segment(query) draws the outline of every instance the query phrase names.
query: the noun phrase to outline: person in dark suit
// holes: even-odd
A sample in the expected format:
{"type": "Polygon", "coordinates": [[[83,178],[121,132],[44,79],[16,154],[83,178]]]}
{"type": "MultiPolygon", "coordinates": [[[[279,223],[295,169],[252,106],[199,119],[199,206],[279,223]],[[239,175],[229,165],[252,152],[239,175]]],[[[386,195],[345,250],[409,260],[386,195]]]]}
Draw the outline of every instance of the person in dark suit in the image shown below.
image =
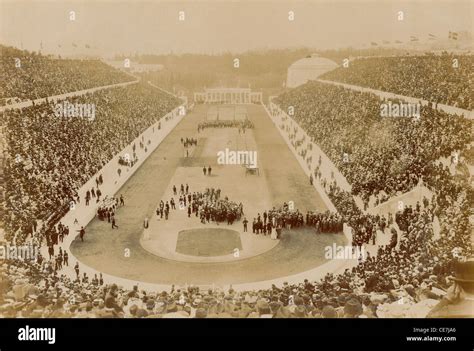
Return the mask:
{"type": "Polygon", "coordinates": [[[79,278],[79,272],[80,274],[79,268],[79,264],[77,261],[74,267],[74,268],[77,278],[79,278]]]}
{"type": "Polygon", "coordinates": [[[266,232],[271,235],[272,231],[272,225],[270,221],[266,224],[266,232]]]}
{"type": "Polygon", "coordinates": [[[115,217],[112,217],[111,222],[112,220],[112,229],[117,228],[118,230],[118,225],[117,227],[115,217]]]}
{"type": "Polygon", "coordinates": [[[247,232],[247,228],[248,220],[244,217],[243,224],[244,226],[244,230],[242,231],[247,232]]]}
{"type": "Polygon", "coordinates": [[[85,235],[85,230],[83,226],[82,226],[80,230],[79,231],[78,230],[81,241],[85,241],[83,239],[85,235]]]}
{"type": "Polygon", "coordinates": [[[52,257],[54,257],[54,246],[52,245],[51,244],[48,248],[49,259],[51,260],[52,257]]]}

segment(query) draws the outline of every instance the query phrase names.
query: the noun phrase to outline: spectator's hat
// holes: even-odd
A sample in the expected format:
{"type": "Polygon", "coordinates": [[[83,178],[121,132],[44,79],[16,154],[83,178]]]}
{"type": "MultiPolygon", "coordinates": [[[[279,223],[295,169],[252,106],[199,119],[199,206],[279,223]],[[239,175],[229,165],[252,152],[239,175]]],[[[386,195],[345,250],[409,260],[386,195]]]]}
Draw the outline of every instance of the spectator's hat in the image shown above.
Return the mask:
{"type": "Polygon", "coordinates": [[[270,306],[267,301],[261,299],[257,302],[256,307],[260,315],[265,314],[270,314],[271,312],[270,306]]]}
{"type": "Polygon", "coordinates": [[[304,299],[303,298],[299,296],[295,296],[294,300],[294,304],[298,306],[301,305],[305,304],[304,303],[304,299]]]}
{"type": "Polygon", "coordinates": [[[283,306],[280,302],[276,301],[272,301],[269,305],[272,313],[275,314],[277,313],[279,309],[283,306]]]}
{"type": "Polygon", "coordinates": [[[147,310],[153,310],[153,309],[155,306],[155,301],[152,299],[148,299],[146,303],[146,306],[147,310]]]}
{"type": "Polygon", "coordinates": [[[196,311],[195,318],[206,318],[207,316],[207,311],[203,308],[198,308],[196,311]]]}
{"type": "Polygon", "coordinates": [[[291,317],[291,313],[288,307],[286,306],[282,306],[277,312],[275,316],[275,318],[289,318],[291,317]]]}
{"type": "Polygon", "coordinates": [[[474,282],[474,258],[470,258],[470,259],[464,262],[458,262],[455,267],[455,277],[451,279],[457,282],[462,283],[466,283],[473,284],[474,282]]]}
{"type": "Polygon", "coordinates": [[[297,305],[295,309],[293,313],[294,313],[295,317],[300,318],[306,317],[306,310],[304,306],[302,305],[297,305]]]}
{"type": "Polygon", "coordinates": [[[138,310],[138,306],[134,304],[135,305],[132,305],[129,309],[129,311],[132,316],[136,316],[138,310]]]}
{"type": "Polygon", "coordinates": [[[47,298],[44,294],[41,294],[37,297],[36,301],[38,305],[44,307],[48,305],[49,303],[48,299],[47,298]]]}
{"type": "Polygon", "coordinates": [[[349,315],[353,316],[357,316],[361,314],[362,314],[363,310],[361,305],[359,301],[353,298],[346,302],[346,303],[344,307],[344,312],[349,315]]]}
{"type": "Polygon", "coordinates": [[[178,310],[176,303],[174,301],[172,302],[171,303],[167,305],[166,310],[169,313],[173,312],[177,312],[178,310]]]}
{"type": "Polygon", "coordinates": [[[143,309],[138,309],[136,313],[136,317],[139,318],[147,317],[148,315],[147,311],[143,309]]]}
{"type": "Polygon", "coordinates": [[[184,306],[183,308],[183,312],[188,313],[186,314],[191,315],[191,307],[189,306],[184,306]]]}
{"type": "Polygon", "coordinates": [[[347,300],[347,294],[341,294],[337,297],[338,303],[339,306],[344,306],[347,300]]]}
{"type": "Polygon", "coordinates": [[[330,305],[327,305],[323,307],[322,312],[321,314],[323,318],[336,318],[337,316],[336,311],[334,307],[330,305]]]}

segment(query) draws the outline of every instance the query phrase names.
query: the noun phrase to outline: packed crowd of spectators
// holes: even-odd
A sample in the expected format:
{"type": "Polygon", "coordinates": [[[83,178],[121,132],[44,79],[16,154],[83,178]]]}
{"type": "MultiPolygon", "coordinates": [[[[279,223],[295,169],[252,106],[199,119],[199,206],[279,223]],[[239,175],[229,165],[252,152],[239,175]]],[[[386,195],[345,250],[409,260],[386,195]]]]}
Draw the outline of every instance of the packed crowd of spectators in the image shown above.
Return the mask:
{"type": "Polygon", "coordinates": [[[22,101],[47,97],[95,87],[133,81],[134,78],[111,67],[99,60],[57,59],[34,52],[30,52],[0,45],[0,75],[2,79],[0,83],[0,106],[22,101]]]}
{"type": "MultiPolygon", "coordinates": [[[[434,162],[441,157],[449,157],[453,151],[462,150],[471,139],[472,121],[442,112],[425,106],[421,107],[421,118],[385,118],[380,115],[381,105],[387,102],[370,93],[363,93],[324,83],[311,82],[281,95],[274,101],[285,111],[289,111],[290,105],[294,110],[294,118],[310,137],[332,161],[352,186],[353,195],[360,195],[364,202],[368,202],[371,196],[377,196],[384,200],[412,189],[419,181],[434,173],[434,162]]],[[[304,142],[296,139],[296,131],[290,130],[290,138],[296,148],[304,142]]]]}
{"type": "Polygon", "coordinates": [[[5,126],[5,135],[7,142],[9,159],[4,169],[6,186],[5,206],[6,214],[4,219],[6,238],[11,239],[15,232],[19,234],[16,238],[20,244],[31,232],[35,222],[46,222],[52,218],[61,217],[69,210],[71,202],[80,202],[77,191],[86,182],[120,151],[150,126],[179,104],[178,99],[145,85],[138,84],[127,87],[121,87],[100,91],[69,99],[73,103],[81,103],[96,104],[96,116],[94,120],[71,117],[56,117],[54,113],[54,103],[44,103],[21,109],[6,111],[2,122],[5,126]]]}
{"type": "Polygon", "coordinates": [[[448,105],[472,111],[474,107],[474,100],[472,92],[472,87],[474,83],[474,56],[468,55],[442,54],[444,55],[377,57],[363,58],[350,62],[349,67],[341,67],[323,75],[320,79],[332,80],[398,94],[421,99],[436,103],[448,105]]]}

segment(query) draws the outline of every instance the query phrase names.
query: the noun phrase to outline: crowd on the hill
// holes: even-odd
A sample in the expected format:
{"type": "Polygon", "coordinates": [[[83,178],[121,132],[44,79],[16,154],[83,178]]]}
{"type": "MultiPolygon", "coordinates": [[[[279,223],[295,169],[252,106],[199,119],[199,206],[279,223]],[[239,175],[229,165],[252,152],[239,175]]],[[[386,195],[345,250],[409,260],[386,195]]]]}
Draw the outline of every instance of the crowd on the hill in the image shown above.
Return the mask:
{"type": "Polygon", "coordinates": [[[203,130],[207,128],[238,128],[240,133],[245,133],[245,129],[254,129],[254,124],[250,120],[246,119],[244,120],[208,120],[204,122],[200,122],[197,127],[198,133],[203,130]]]}
{"type": "MultiPolygon", "coordinates": [[[[352,194],[361,196],[364,202],[368,203],[371,196],[375,196],[379,202],[405,192],[417,185],[421,179],[425,180],[436,175],[434,162],[441,157],[449,157],[455,150],[462,150],[471,139],[472,121],[438,111],[429,107],[421,107],[421,119],[405,118],[384,118],[380,116],[380,107],[385,101],[370,93],[365,93],[317,82],[310,82],[296,89],[281,95],[275,101],[286,112],[290,106],[294,109],[294,119],[308,134],[311,140],[298,139],[296,126],[289,131],[294,146],[298,148],[306,141],[306,145],[301,152],[310,150],[311,143],[316,143],[341,172],[352,186],[352,194]]],[[[320,165],[313,160],[309,160],[317,178],[320,165]]]]}
{"type": "MultiPolygon", "coordinates": [[[[5,200],[6,215],[4,219],[6,238],[11,239],[16,235],[19,244],[31,233],[38,222],[55,224],[74,204],[81,201],[76,191],[121,150],[135,139],[146,129],[179,104],[177,99],[145,85],[138,84],[127,87],[103,90],[70,99],[72,103],[91,103],[97,106],[96,117],[93,121],[71,117],[65,118],[54,115],[54,103],[43,103],[22,109],[6,111],[2,122],[8,146],[7,153],[9,157],[4,170],[6,187],[5,200]]],[[[95,193],[100,192],[98,184],[95,193]]]]}
{"type": "Polygon", "coordinates": [[[121,71],[115,69],[100,60],[57,59],[34,52],[30,52],[0,45],[0,75],[2,79],[0,83],[0,106],[27,100],[32,100],[100,86],[133,81],[134,78],[121,71]]]}
{"type": "Polygon", "coordinates": [[[472,84],[474,80],[474,56],[470,55],[442,54],[442,55],[380,57],[361,58],[350,62],[348,67],[340,67],[323,75],[321,79],[332,80],[350,84],[422,99],[439,104],[444,104],[472,111],[474,107],[474,100],[472,92],[472,84]]]}

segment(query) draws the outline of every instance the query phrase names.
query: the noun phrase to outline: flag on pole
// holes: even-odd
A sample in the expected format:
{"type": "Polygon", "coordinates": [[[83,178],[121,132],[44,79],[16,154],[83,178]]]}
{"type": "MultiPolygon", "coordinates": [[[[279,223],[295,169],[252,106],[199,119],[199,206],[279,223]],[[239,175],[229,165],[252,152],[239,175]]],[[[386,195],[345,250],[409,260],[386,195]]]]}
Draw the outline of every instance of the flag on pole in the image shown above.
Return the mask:
{"type": "Polygon", "coordinates": [[[453,32],[449,31],[449,33],[448,38],[453,40],[457,40],[458,38],[458,34],[457,32],[453,32]]]}

